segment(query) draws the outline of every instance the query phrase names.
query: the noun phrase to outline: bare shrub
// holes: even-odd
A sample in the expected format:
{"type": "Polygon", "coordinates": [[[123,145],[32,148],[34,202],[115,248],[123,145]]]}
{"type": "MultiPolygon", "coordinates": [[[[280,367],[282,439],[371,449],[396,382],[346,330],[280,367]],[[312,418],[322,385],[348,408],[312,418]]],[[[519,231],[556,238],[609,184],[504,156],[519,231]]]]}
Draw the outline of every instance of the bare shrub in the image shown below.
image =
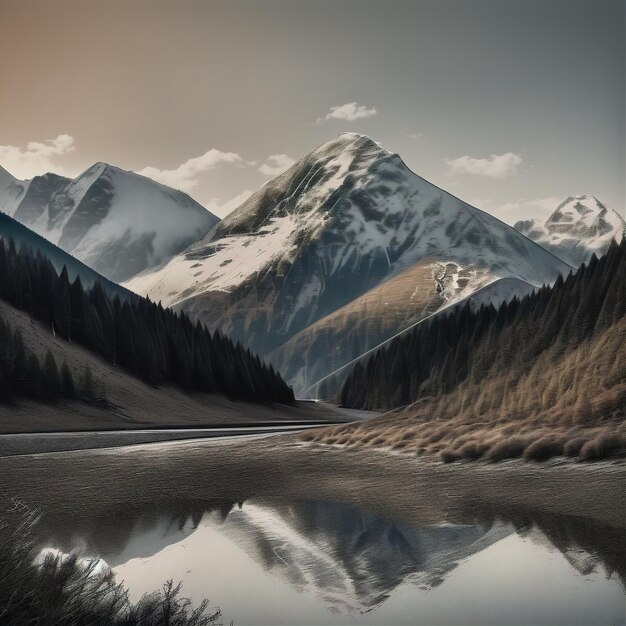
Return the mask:
{"type": "Polygon", "coordinates": [[[580,451],[580,457],[584,460],[589,461],[600,460],[612,456],[617,452],[624,449],[625,445],[624,438],[616,433],[605,433],[586,443],[582,447],[580,451]]]}
{"type": "Polygon", "coordinates": [[[563,450],[564,455],[569,457],[573,457],[578,455],[583,446],[587,443],[588,439],[585,437],[579,436],[569,440],[565,444],[563,450]]]}
{"type": "Polygon", "coordinates": [[[470,441],[458,449],[458,453],[463,459],[472,460],[480,459],[488,448],[488,446],[482,443],[474,441],[470,441]]]}
{"type": "Polygon", "coordinates": [[[563,455],[563,440],[553,435],[547,435],[538,439],[529,445],[524,451],[523,458],[527,460],[544,461],[555,456],[563,455]]]}
{"type": "Polygon", "coordinates": [[[114,573],[109,568],[100,569],[98,560],[84,561],[73,555],[49,554],[41,558],[34,533],[38,519],[37,513],[20,503],[15,502],[12,509],[3,512],[0,522],[0,624],[54,624],[60,626],[87,624],[95,626],[205,626],[215,623],[220,616],[220,610],[210,613],[206,599],[195,608],[190,600],[180,596],[181,586],[169,581],[164,584],[161,591],[145,595],[134,605],[129,601],[127,590],[115,580],[114,573]]]}
{"type": "Polygon", "coordinates": [[[496,443],[489,449],[487,456],[490,461],[495,462],[512,458],[518,458],[522,456],[524,451],[528,444],[528,438],[518,436],[514,436],[496,443]]]}
{"type": "Polygon", "coordinates": [[[394,450],[398,450],[403,449],[409,446],[410,442],[405,440],[401,440],[396,442],[392,445],[392,449],[394,450]]]}
{"type": "Polygon", "coordinates": [[[425,443],[436,443],[442,439],[448,434],[450,430],[449,426],[444,426],[446,427],[441,427],[436,430],[429,436],[425,438],[425,443]]]}
{"type": "Polygon", "coordinates": [[[445,463],[451,463],[460,460],[461,457],[458,451],[449,449],[443,449],[439,454],[441,460],[445,463]]]}

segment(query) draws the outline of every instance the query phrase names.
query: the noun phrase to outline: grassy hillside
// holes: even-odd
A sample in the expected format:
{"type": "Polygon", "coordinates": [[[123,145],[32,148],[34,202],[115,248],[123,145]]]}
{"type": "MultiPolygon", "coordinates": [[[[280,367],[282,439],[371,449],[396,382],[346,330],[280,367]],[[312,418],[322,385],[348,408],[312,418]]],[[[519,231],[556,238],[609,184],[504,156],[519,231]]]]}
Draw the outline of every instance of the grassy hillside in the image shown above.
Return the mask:
{"type": "Polygon", "coordinates": [[[343,388],[345,404],[370,408],[405,405],[367,423],[305,433],[304,439],[339,445],[362,445],[422,453],[438,453],[444,461],[484,458],[495,460],[516,457],[541,460],[558,455],[574,456],[588,461],[626,452],[626,299],[625,295],[626,241],[612,246],[607,255],[550,287],[495,310],[487,307],[473,314],[468,308],[433,322],[375,355],[366,365],[355,370],[343,388]]]}
{"type": "Polygon", "coordinates": [[[195,427],[200,426],[300,419],[334,421],[338,415],[324,407],[312,404],[302,405],[263,404],[231,400],[220,394],[199,392],[188,393],[179,387],[171,385],[153,386],[78,344],[69,342],[52,334],[50,328],[31,318],[29,314],[0,300],[0,318],[22,334],[26,351],[35,354],[42,362],[49,351],[60,368],[66,363],[78,388],[87,367],[104,392],[106,404],[85,402],[79,399],[69,401],[62,399],[56,402],[44,402],[22,397],[15,398],[11,403],[0,403],[0,433],[81,430],[99,430],[178,426],[195,427]]]}

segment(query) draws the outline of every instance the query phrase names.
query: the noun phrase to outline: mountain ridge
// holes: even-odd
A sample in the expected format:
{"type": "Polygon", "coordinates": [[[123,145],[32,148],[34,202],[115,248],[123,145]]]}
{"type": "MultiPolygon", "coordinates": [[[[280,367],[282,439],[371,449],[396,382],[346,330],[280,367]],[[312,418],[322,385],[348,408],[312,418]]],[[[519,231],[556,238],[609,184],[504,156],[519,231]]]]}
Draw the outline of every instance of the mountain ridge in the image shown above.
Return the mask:
{"type": "MultiPolygon", "coordinates": [[[[306,328],[427,258],[446,268],[446,299],[462,298],[499,278],[514,277],[535,286],[552,281],[561,273],[568,273],[571,267],[496,218],[456,198],[411,171],[400,157],[366,136],[347,132],[313,149],[282,174],[271,180],[216,226],[207,235],[155,271],[147,271],[124,284],[132,290],[181,309],[214,328],[219,328],[263,354],[270,354],[306,328]]],[[[434,275],[430,280],[437,287],[434,275]]]]}
{"type": "Polygon", "coordinates": [[[0,180],[0,209],[86,263],[110,279],[120,282],[150,267],[158,265],[205,234],[219,219],[186,194],[168,187],[142,175],[102,162],[96,162],[73,179],[49,173],[21,182],[7,172],[0,180]]]}

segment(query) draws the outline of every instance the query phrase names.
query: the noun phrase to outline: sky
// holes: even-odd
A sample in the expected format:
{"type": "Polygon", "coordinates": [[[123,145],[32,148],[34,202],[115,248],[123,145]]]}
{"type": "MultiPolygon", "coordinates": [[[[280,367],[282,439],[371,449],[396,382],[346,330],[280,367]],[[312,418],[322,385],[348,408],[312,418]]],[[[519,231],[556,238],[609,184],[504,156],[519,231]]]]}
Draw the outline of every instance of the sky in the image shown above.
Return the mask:
{"type": "Polygon", "coordinates": [[[75,176],[97,160],[142,173],[186,192],[222,217],[254,191],[308,151],[344,131],[365,133],[391,151],[398,152],[413,171],[457,196],[511,224],[520,219],[548,216],[568,195],[592,194],[624,216],[625,198],[625,0],[303,0],[0,0],[0,164],[20,179],[50,171],[75,176]]]}

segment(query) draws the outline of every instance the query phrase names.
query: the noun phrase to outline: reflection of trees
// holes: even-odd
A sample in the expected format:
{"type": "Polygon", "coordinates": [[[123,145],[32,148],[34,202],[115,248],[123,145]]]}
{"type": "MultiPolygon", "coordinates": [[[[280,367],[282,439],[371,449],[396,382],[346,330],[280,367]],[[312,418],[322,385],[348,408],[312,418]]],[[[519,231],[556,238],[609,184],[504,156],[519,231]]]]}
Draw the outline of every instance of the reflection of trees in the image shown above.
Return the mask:
{"type": "Polygon", "coordinates": [[[93,515],[78,514],[74,515],[56,511],[44,511],[38,529],[42,545],[53,546],[67,552],[78,550],[85,556],[99,556],[112,565],[118,564],[118,556],[123,555],[126,559],[149,556],[189,534],[198,527],[204,515],[208,512],[214,512],[220,519],[225,520],[235,503],[220,499],[202,501],[171,502],[167,507],[141,507],[128,504],[122,507],[113,507],[103,510],[94,510],[93,515]]]}
{"type": "Polygon", "coordinates": [[[508,508],[506,509],[484,508],[468,513],[468,519],[479,519],[484,522],[497,519],[510,523],[520,535],[528,536],[533,540],[538,530],[551,545],[558,549],[572,566],[584,576],[597,571],[598,567],[603,567],[608,578],[615,572],[619,577],[623,585],[626,586],[626,536],[623,528],[617,528],[590,518],[555,514],[546,512],[508,508]]]}
{"type": "MultiPolygon", "coordinates": [[[[607,577],[615,573],[619,576],[622,585],[626,586],[626,537],[623,530],[602,524],[590,519],[549,515],[545,513],[537,513],[531,516],[526,515],[530,524],[541,530],[550,542],[561,552],[571,565],[583,575],[587,575],[595,571],[601,566],[605,569],[607,577]]],[[[519,517],[516,523],[520,524],[519,517]]]]}
{"type": "Polygon", "coordinates": [[[534,540],[550,544],[559,550],[574,568],[585,576],[603,566],[608,576],[615,572],[626,585],[626,538],[621,530],[589,519],[521,510],[472,509],[454,514],[447,524],[423,525],[391,520],[348,504],[316,501],[272,502],[253,500],[234,509],[236,503],[223,499],[169,502],[166,506],[145,508],[134,506],[111,508],[72,518],[64,513],[45,512],[40,528],[43,542],[66,551],[77,548],[86,556],[100,556],[113,565],[141,556],[147,557],[192,533],[206,516],[255,560],[296,587],[311,583],[326,603],[368,610],[381,602],[407,578],[422,587],[431,588],[442,584],[461,560],[479,552],[515,531],[534,540]]]}

